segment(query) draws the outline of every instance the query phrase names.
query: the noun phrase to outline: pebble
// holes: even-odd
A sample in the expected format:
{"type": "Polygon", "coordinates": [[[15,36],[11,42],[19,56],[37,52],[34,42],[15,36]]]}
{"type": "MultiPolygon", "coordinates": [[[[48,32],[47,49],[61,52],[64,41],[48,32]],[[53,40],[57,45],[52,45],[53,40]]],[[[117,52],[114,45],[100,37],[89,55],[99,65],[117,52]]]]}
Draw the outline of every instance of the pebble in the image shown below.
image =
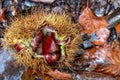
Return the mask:
{"type": "Polygon", "coordinates": [[[29,0],[25,0],[24,5],[30,7],[38,6],[36,5],[38,4],[28,1],[29,0]]]}
{"type": "Polygon", "coordinates": [[[31,0],[29,1],[37,2],[48,3],[52,3],[56,0],[31,0]]]}
{"type": "Polygon", "coordinates": [[[54,7],[52,10],[53,12],[58,13],[62,13],[63,11],[64,10],[60,7],[54,7]]]}

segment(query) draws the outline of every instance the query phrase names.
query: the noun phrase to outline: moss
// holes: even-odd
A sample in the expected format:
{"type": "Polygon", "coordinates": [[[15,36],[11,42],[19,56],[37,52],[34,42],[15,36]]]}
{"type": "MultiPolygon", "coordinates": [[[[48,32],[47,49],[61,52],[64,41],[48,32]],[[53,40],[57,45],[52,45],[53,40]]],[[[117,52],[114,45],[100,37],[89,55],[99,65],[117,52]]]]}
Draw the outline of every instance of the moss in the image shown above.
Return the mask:
{"type": "MultiPolygon", "coordinates": [[[[73,24],[68,18],[65,14],[59,14],[49,13],[49,14],[42,12],[38,12],[40,13],[35,13],[31,15],[25,16],[27,17],[22,16],[13,20],[11,25],[10,26],[5,32],[3,41],[3,45],[7,46],[8,49],[14,49],[14,45],[20,43],[26,44],[27,48],[24,49],[19,52],[15,52],[14,56],[16,59],[16,61],[22,65],[27,66],[25,67],[30,67],[34,69],[38,69],[44,71],[46,71],[53,68],[47,64],[44,59],[42,59],[32,58],[32,55],[35,54],[32,50],[29,45],[30,41],[34,38],[33,37],[43,25],[47,24],[52,27],[56,30],[59,36],[61,36],[70,37],[71,41],[70,43],[65,45],[65,50],[66,57],[62,64],[61,64],[57,66],[56,64],[56,68],[58,68],[60,66],[65,64],[68,67],[70,67],[70,65],[72,62],[74,58],[75,53],[78,51],[81,40],[80,33],[79,35],[79,30],[77,29],[76,24],[73,24]]],[[[60,61],[56,62],[59,63],[59,62],[60,61]]]]}

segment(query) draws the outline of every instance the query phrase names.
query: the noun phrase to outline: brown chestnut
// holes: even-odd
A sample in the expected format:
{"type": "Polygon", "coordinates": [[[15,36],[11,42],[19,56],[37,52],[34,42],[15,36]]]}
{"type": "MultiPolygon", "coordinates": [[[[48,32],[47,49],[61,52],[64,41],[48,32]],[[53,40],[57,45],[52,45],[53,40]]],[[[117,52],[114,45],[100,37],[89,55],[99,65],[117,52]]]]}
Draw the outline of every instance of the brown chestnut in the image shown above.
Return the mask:
{"type": "Polygon", "coordinates": [[[60,53],[55,53],[53,54],[49,53],[45,55],[44,55],[46,60],[48,64],[52,64],[56,62],[60,57],[60,53]]]}
{"type": "Polygon", "coordinates": [[[46,36],[46,37],[43,43],[42,48],[43,51],[48,53],[52,53],[58,51],[59,49],[59,47],[52,38],[51,36],[46,36]]]}
{"type": "Polygon", "coordinates": [[[26,46],[23,44],[19,44],[15,45],[15,48],[17,52],[18,52],[24,48],[26,46]]]}

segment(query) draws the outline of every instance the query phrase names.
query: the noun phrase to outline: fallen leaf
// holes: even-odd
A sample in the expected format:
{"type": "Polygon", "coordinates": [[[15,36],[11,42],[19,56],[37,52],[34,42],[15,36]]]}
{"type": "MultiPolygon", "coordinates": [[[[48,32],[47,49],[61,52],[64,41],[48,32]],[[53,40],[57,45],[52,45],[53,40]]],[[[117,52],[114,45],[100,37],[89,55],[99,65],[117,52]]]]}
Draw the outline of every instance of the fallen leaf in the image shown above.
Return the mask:
{"type": "Polygon", "coordinates": [[[108,42],[107,41],[107,40],[110,34],[110,32],[107,28],[107,24],[108,25],[105,19],[103,18],[99,18],[95,16],[90,8],[86,7],[85,10],[84,8],[80,16],[79,17],[78,21],[80,25],[81,25],[83,29],[81,30],[80,28],[81,31],[80,32],[84,34],[93,34],[91,33],[96,32],[97,37],[98,39],[93,41],[93,44],[98,45],[103,45],[108,42]]]}
{"type": "Polygon", "coordinates": [[[75,74],[74,72],[73,76],[74,74],[73,79],[76,80],[114,80],[116,79],[108,75],[96,72],[80,72],[82,73],[80,73],[75,74]]]}
{"type": "Polygon", "coordinates": [[[35,79],[35,75],[33,74],[33,70],[29,69],[27,69],[23,74],[21,78],[21,80],[34,80],[35,79]]]}
{"type": "Polygon", "coordinates": [[[5,15],[4,17],[5,14],[4,13],[6,9],[4,8],[3,7],[0,11],[0,22],[5,21],[5,15]]]}
{"type": "MultiPolygon", "coordinates": [[[[117,32],[119,34],[120,34],[120,24],[119,24],[115,27],[117,32]]],[[[120,35],[119,35],[119,36],[120,36],[120,35]]]]}
{"type": "Polygon", "coordinates": [[[83,10],[80,16],[79,17],[78,21],[81,26],[83,26],[83,30],[80,32],[90,34],[97,30],[99,30],[99,28],[104,27],[102,28],[106,28],[108,24],[107,23],[105,19],[103,18],[99,18],[95,16],[94,15],[91,9],[87,7],[84,9],[83,10]]]}
{"type": "Polygon", "coordinates": [[[92,71],[96,71],[104,74],[104,73],[108,75],[114,76],[115,77],[120,75],[120,43],[116,41],[114,42],[112,42],[111,45],[106,44],[103,46],[98,46],[100,47],[96,46],[92,47],[94,48],[88,49],[86,50],[84,54],[83,52],[81,59],[79,61],[79,66],[78,64],[76,68],[80,69],[82,65],[83,67],[82,69],[86,68],[84,69],[86,70],[87,68],[88,72],[89,70],[92,71]],[[90,64],[89,65],[89,66],[86,65],[90,64]]]}
{"type": "Polygon", "coordinates": [[[37,71],[35,72],[38,77],[42,80],[47,80],[45,79],[46,77],[43,72],[37,71]]]}
{"type": "Polygon", "coordinates": [[[120,75],[120,64],[111,64],[105,67],[96,69],[97,72],[99,72],[110,75],[115,77],[120,75]]]}
{"type": "Polygon", "coordinates": [[[103,45],[107,43],[108,41],[108,39],[110,35],[110,31],[106,28],[100,28],[100,29],[96,31],[96,34],[98,39],[93,41],[93,44],[98,45],[103,45]]]}
{"type": "Polygon", "coordinates": [[[52,77],[56,79],[65,80],[72,80],[71,77],[72,76],[68,73],[61,72],[57,70],[53,71],[49,71],[47,74],[52,77]]]}
{"type": "MultiPolygon", "coordinates": [[[[106,45],[105,47],[103,47],[105,51],[105,49],[107,50],[106,51],[103,55],[107,57],[104,57],[104,61],[105,59],[108,63],[107,65],[105,62],[101,65],[103,65],[102,68],[96,69],[96,71],[100,71],[100,72],[108,74],[114,76],[119,76],[120,74],[120,49],[119,51],[120,47],[119,44],[112,44],[115,46],[113,48],[111,47],[106,48],[106,45]]],[[[101,51],[102,50],[103,50],[102,48],[101,51]]],[[[101,56],[101,58],[102,58],[102,57],[101,56]]]]}
{"type": "MultiPolygon", "coordinates": [[[[98,45],[94,47],[85,51],[85,53],[83,53],[82,58],[83,58],[83,62],[79,62],[82,63],[88,63],[89,65],[90,66],[86,68],[89,70],[89,69],[93,71],[94,71],[94,70],[99,72],[102,73],[103,73],[114,76],[119,76],[120,74],[120,66],[119,68],[120,60],[120,43],[116,41],[114,44],[107,44],[108,40],[109,35],[110,37],[110,32],[107,28],[108,25],[105,19],[103,18],[98,18],[95,16],[94,15],[91,10],[88,7],[84,9],[83,10],[80,16],[79,17],[78,21],[79,23],[82,27],[80,27],[80,29],[81,33],[86,34],[84,33],[89,34],[93,34],[91,33],[96,32],[96,35],[98,39],[93,41],[93,44],[98,45]]],[[[120,23],[116,28],[117,33],[120,33],[120,23]]]]}
{"type": "MultiPolygon", "coordinates": [[[[108,51],[106,55],[108,59],[108,60],[110,63],[106,65],[102,64],[104,65],[100,68],[96,69],[96,71],[97,71],[108,74],[114,76],[119,76],[120,74],[120,46],[119,42],[114,42],[113,46],[108,49],[105,49],[108,51]]],[[[105,47],[104,46],[104,48],[105,48],[105,47]]],[[[105,59],[106,59],[106,58],[105,57],[105,59]]]]}

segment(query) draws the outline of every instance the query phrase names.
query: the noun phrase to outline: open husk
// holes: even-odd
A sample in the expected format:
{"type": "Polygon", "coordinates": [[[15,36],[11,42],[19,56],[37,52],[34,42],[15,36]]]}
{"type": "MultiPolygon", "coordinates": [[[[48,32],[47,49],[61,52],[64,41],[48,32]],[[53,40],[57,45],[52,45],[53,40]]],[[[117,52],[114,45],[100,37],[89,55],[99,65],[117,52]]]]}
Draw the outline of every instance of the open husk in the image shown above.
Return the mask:
{"type": "MultiPolygon", "coordinates": [[[[65,53],[66,57],[65,57],[64,61],[60,62],[56,62],[56,64],[54,68],[60,68],[62,69],[66,67],[70,68],[70,65],[74,59],[75,53],[79,50],[79,46],[81,42],[81,38],[79,32],[78,28],[77,30],[77,25],[71,22],[65,14],[61,14],[49,13],[49,14],[42,12],[38,12],[40,13],[35,13],[31,15],[23,16],[19,17],[12,21],[12,23],[7,29],[5,32],[3,41],[3,45],[7,47],[8,51],[10,49],[14,50],[14,45],[20,43],[24,44],[28,43],[43,25],[47,24],[53,27],[56,32],[61,36],[71,37],[69,38],[71,39],[70,43],[65,45],[65,53]],[[62,64],[59,64],[60,63],[62,64]],[[58,64],[60,65],[57,65],[58,64]]],[[[25,47],[27,48],[23,49],[19,52],[15,52],[14,57],[18,63],[25,66],[25,67],[29,67],[35,69],[45,71],[49,71],[47,70],[53,69],[53,67],[47,64],[43,58],[39,59],[35,58],[32,58],[32,56],[34,53],[31,47],[25,47]]]]}

